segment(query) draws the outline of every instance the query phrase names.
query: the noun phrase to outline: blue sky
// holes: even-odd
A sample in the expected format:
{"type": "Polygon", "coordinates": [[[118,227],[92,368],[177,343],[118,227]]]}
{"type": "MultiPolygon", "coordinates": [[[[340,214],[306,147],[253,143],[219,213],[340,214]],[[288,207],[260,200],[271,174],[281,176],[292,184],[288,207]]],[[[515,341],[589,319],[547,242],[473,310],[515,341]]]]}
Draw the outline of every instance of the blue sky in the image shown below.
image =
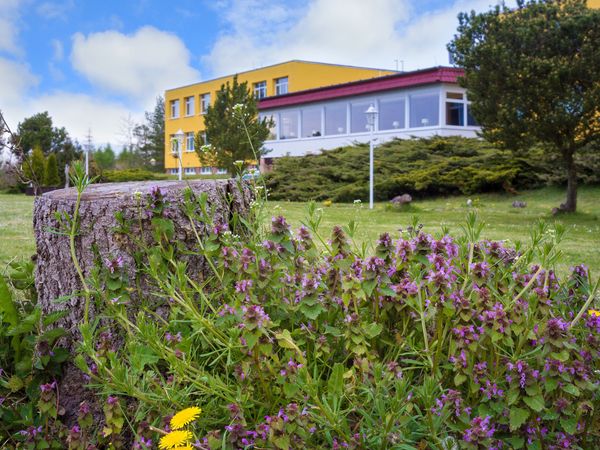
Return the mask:
{"type": "Polygon", "coordinates": [[[395,69],[397,63],[409,70],[448,63],[445,45],[455,32],[459,11],[486,10],[496,0],[211,0],[0,0],[0,108],[12,126],[33,113],[48,110],[58,126],[66,126],[72,137],[83,140],[89,128],[96,145],[110,142],[116,146],[122,145],[125,119],[140,120],[144,111],[152,108],[156,97],[169,88],[222,75],[292,59],[301,59],[395,69]]]}

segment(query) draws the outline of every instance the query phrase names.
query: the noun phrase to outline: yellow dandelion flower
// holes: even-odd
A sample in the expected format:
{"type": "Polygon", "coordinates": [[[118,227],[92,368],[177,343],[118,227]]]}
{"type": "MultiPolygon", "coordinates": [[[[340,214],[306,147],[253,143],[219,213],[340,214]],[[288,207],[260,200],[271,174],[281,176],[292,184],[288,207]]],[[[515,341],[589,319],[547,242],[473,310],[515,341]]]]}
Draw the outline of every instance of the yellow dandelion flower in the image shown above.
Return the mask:
{"type": "Polygon", "coordinates": [[[177,430],[171,432],[164,436],[160,438],[159,448],[164,450],[168,449],[172,449],[176,447],[185,447],[192,438],[192,432],[185,430],[177,430]]]}
{"type": "Polygon", "coordinates": [[[594,310],[589,310],[588,313],[590,316],[595,316],[600,317],[600,311],[594,310]]]}
{"type": "Polygon", "coordinates": [[[199,416],[201,412],[201,408],[197,407],[190,407],[185,409],[184,409],[173,416],[170,422],[171,429],[178,430],[192,422],[199,416]]]}
{"type": "Polygon", "coordinates": [[[184,445],[186,446],[181,446],[170,449],[172,450],[194,450],[194,447],[190,445],[184,445]]]}

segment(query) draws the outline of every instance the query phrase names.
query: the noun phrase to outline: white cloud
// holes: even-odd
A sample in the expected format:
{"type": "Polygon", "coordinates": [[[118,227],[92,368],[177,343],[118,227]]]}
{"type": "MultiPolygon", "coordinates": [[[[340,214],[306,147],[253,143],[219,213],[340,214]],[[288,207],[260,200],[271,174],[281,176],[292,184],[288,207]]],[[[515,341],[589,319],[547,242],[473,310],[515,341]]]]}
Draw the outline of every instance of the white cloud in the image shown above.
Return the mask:
{"type": "Polygon", "coordinates": [[[19,30],[18,26],[19,16],[19,7],[23,0],[0,0],[0,52],[2,51],[18,55],[22,53],[22,51],[17,42],[17,39],[19,30]]]}
{"type": "Polygon", "coordinates": [[[69,11],[74,7],[74,0],[62,0],[58,2],[47,1],[43,2],[37,6],[36,10],[37,14],[47,19],[54,19],[67,20],[69,11]]]}
{"type": "Polygon", "coordinates": [[[451,39],[458,25],[457,16],[460,11],[478,10],[482,11],[495,4],[496,0],[456,0],[437,10],[416,16],[409,0],[311,0],[307,8],[297,11],[280,12],[285,5],[281,2],[277,3],[268,20],[263,15],[272,8],[273,0],[228,0],[218,3],[219,10],[236,11],[225,16],[230,31],[219,37],[208,55],[203,56],[203,62],[210,68],[213,75],[221,75],[293,59],[304,59],[335,63],[369,66],[394,69],[396,59],[404,61],[405,70],[448,64],[446,45],[451,39]]]}
{"type": "Polygon", "coordinates": [[[67,92],[56,92],[34,98],[28,106],[30,115],[41,111],[48,111],[53,120],[54,125],[60,127],[64,126],[72,138],[77,139],[81,144],[85,141],[89,129],[95,145],[103,145],[108,142],[116,145],[120,140],[118,135],[121,128],[123,119],[131,115],[134,120],[140,121],[143,117],[143,111],[133,111],[128,107],[120,103],[107,101],[85,94],[79,94],[67,92]]]}
{"type": "Polygon", "coordinates": [[[190,66],[190,53],[183,42],[175,35],[148,26],[139,29],[134,34],[128,35],[114,30],[89,34],[88,36],[78,33],[73,36],[73,46],[71,54],[71,61],[74,68],[88,79],[92,84],[112,93],[124,95],[138,101],[147,101],[171,87],[198,81],[200,77],[199,72],[190,66]]]}
{"type": "Polygon", "coordinates": [[[38,84],[38,78],[32,73],[27,65],[4,58],[0,57],[0,104],[3,109],[9,109],[19,107],[25,97],[31,88],[38,84]]]}

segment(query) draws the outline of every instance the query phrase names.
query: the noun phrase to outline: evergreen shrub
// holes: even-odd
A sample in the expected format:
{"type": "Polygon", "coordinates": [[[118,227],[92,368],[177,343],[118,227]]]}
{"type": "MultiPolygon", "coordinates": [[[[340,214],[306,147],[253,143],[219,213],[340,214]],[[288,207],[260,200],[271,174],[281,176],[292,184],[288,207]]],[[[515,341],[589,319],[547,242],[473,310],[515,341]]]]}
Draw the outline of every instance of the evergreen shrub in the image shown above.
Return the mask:
{"type": "MultiPolygon", "coordinates": [[[[543,148],[534,148],[527,154],[517,155],[509,151],[500,150],[483,140],[458,137],[433,137],[425,139],[395,140],[376,147],[374,164],[375,180],[375,200],[380,201],[389,200],[398,195],[408,193],[417,198],[427,196],[479,193],[493,191],[510,191],[533,188],[548,184],[563,184],[566,180],[558,160],[547,155],[543,148]]],[[[368,200],[369,178],[369,153],[367,145],[360,144],[302,157],[284,157],[275,159],[274,171],[266,175],[267,185],[272,200],[302,201],[331,199],[337,202],[351,202],[357,199],[364,201],[368,200]]],[[[578,156],[582,181],[586,183],[600,183],[600,160],[597,152],[590,150],[578,156]]]]}

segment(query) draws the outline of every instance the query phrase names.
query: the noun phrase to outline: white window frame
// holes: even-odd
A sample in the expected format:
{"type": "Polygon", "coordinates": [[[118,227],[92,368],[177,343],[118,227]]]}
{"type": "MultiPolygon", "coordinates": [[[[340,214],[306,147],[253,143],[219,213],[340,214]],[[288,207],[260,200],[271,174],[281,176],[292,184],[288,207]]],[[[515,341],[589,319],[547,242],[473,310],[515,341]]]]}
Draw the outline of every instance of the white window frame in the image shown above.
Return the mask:
{"type": "Polygon", "coordinates": [[[179,118],[180,114],[180,99],[170,100],[170,114],[171,112],[170,118],[173,119],[179,118]]]}
{"type": "Polygon", "coordinates": [[[200,168],[200,174],[203,175],[212,175],[212,167],[204,166],[200,168]]]}
{"type": "Polygon", "coordinates": [[[261,99],[266,97],[267,95],[267,85],[266,81],[259,81],[261,82],[254,83],[253,88],[254,95],[256,99],[261,99]]]}
{"type": "Polygon", "coordinates": [[[209,106],[210,106],[210,102],[211,98],[210,97],[210,93],[206,93],[204,94],[200,94],[200,114],[202,115],[206,114],[209,106]]]}
{"type": "Polygon", "coordinates": [[[186,142],[186,152],[194,152],[195,150],[195,137],[193,132],[187,132],[186,134],[185,132],[186,142]],[[190,147],[190,140],[192,145],[190,147]]]}
{"type": "Polygon", "coordinates": [[[283,95],[288,93],[289,91],[289,80],[287,76],[286,77],[282,77],[278,78],[275,79],[275,95],[283,95]]]}
{"type": "Polygon", "coordinates": [[[169,168],[169,174],[173,175],[177,175],[179,169],[175,168],[171,168],[170,170],[169,168]]]}
{"type": "Polygon", "coordinates": [[[175,155],[179,154],[178,153],[179,147],[179,141],[177,137],[173,134],[170,135],[171,153],[175,155]]]}
{"type": "Polygon", "coordinates": [[[227,170],[223,168],[218,168],[216,173],[220,175],[227,174],[227,170]]]}
{"type": "Polygon", "coordinates": [[[185,168],[184,169],[184,173],[187,175],[196,175],[196,169],[193,167],[187,167],[185,168]]]}
{"type": "Polygon", "coordinates": [[[193,116],[195,107],[194,100],[194,96],[184,97],[185,113],[185,117],[193,116]]]}

